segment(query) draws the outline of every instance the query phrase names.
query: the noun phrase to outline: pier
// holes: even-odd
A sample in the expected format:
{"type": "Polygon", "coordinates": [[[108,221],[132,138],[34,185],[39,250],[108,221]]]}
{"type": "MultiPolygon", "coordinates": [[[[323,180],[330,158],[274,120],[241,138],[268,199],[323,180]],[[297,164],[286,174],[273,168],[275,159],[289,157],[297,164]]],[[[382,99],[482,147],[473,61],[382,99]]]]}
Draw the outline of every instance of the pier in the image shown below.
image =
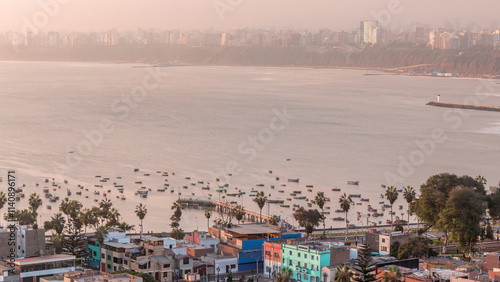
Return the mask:
{"type": "MultiPolygon", "coordinates": [[[[205,200],[199,199],[184,198],[180,198],[179,201],[184,204],[188,207],[195,208],[203,208],[201,207],[210,208],[214,208],[214,210],[225,213],[229,213],[230,211],[234,211],[237,206],[226,202],[205,200]]],[[[272,217],[264,214],[261,216],[259,212],[254,211],[244,208],[242,209],[245,213],[244,217],[251,221],[256,221],[261,218],[263,222],[267,223],[272,217]]]]}
{"type": "Polygon", "coordinates": [[[425,105],[427,105],[439,107],[455,108],[462,109],[472,110],[491,111],[500,112],[500,107],[484,106],[473,105],[461,104],[448,103],[436,102],[430,102],[425,105]]]}

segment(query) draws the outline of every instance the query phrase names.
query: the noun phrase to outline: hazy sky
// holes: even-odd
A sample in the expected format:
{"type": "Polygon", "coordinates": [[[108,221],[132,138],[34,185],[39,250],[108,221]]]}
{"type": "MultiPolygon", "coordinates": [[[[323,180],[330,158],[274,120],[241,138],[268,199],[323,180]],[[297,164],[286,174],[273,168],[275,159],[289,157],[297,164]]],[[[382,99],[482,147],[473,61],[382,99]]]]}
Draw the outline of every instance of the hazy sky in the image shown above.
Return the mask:
{"type": "Polygon", "coordinates": [[[390,14],[390,21],[384,18],[392,27],[413,22],[443,26],[447,20],[454,26],[459,18],[462,26],[474,22],[484,27],[491,27],[492,23],[499,20],[500,0],[328,0],[153,0],[0,0],[0,30],[21,30],[28,20],[44,31],[55,30],[98,31],[114,28],[121,30],[132,30],[138,27],[169,29],[173,28],[190,29],[203,29],[211,27],[221,30],[248,27],[283,27],[315,29],[328,28],[335,30],[350,30],[359,26],[359,21],[374,19],[374,15],[384,11],[386,16],[390,14]],[[45,12],[42,3],[56,3],[57,7],[53,6],[45,12]],[[389,9],[392,2],[394,9],[389,9]]]}

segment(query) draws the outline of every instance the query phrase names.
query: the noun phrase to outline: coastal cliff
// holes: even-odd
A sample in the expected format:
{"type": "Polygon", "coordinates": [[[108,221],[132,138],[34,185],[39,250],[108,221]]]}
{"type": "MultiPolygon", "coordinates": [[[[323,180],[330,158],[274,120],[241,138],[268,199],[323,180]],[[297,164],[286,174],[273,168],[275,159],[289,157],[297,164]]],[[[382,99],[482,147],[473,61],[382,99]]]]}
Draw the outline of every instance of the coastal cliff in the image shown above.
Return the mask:
{"type": "Polygon", "coordinates": [[[0,46],[0,60],[33,61],[81,61],[104,62],[176,62],[197,65],[254,66],[296,66],[319,67],[342,67],[384,69],[388,70],[403,67],[419,65],[430,65],[426,67],[412,69],[408,72],[425,73],[433,71],[457,73],[467,76],[500,76],[500,51],[494,51],[490,49],[470,49],[462,52],[455,50],[435,50],[423,47],[383,47],[373,46],[359,50],[355,48],[315,47],[290,47],[286,48],[274,47],[196,47],[153,45],[119,45],[117,46],[85,46],[63,47],[48,47],[26,46],[15,48],[8,46],[0,46]]]}

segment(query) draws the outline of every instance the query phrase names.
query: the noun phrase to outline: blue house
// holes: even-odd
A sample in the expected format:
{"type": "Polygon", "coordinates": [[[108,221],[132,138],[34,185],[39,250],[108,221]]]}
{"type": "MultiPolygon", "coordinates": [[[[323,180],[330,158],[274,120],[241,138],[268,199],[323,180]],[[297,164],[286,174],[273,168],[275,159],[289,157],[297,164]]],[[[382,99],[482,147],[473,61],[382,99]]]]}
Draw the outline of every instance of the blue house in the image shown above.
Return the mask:
{"type": "Polygon", "coordinates": [[[262,271],[264,258],[263,249],[263,243],[266,241],[272,241],[291,238],[300,238],[302,233],[293,232],[289,232],[285,229],[281,229],[275,226],[264,224],[241,224],[239,225],[221,229],[211,228],[210,230],[213,236],[220,238],[222,243],[219,246],[220,251],[224,253],[233,255],[238,257],[238,271],[244,271],[255,270],[262,271]]]}

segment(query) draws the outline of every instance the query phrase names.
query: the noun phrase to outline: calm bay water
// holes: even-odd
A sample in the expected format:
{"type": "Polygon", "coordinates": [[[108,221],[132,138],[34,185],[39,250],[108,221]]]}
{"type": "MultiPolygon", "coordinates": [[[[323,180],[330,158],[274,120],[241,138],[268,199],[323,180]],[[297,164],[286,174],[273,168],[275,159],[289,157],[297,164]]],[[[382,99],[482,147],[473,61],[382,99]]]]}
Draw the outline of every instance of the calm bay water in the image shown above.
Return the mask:
{"type": "MultiPolygon", "coordinates": [[[[379,207],[381,184],[419,187],[430,175],[443,172],[485,176],[489,185],[496,185],[500,179],[498,172],[500,156],[500,114],[495,112],[468,111],[460,112],[424,105],[440,94],[443,102],[466,103],[479,90],[482,105],[500,105],[500,84],[485,80],[399,76],[386,74],[365,76],[365,71],[293,68],[229,67],[170,67],[158,69],[167,74],[140,102],[127,105],[123,100],[150,75],[147,68],[135,68],[131,65],[31,62],[0,62],[0,176],[4,178],[0,186],[6,192],[6,170],[16,170],[19,186],[25,184],[26,198],[17,203],[17,209],[26,207],[29,193],[42,193],[43,179],[55,177],[61,188],[50,192],[64,198],[68,188],[73,192],[71,198],[81,200],[88,207],[104,197],[93,195],[93,191],[113,190],[109,197],[128,223],[138,225],[138,220],[133,211],[140,201],[149,207],[144,230],[169,231],[170,205],[177,197],[177,193],[157,192],[156,188],[167,183],[184,197],[206,197],[209,192],[217,199],[216,186],[228,182],[228,194],[240,190],[248,192],[243,198],[226,198],[253,210],[259,210],[248,195],[252,187],[264,190],[273,199],[287,199],[292,191],[299,190],[311,200],[318,191],[323,191],[331,200],[327,226],[343,226],[342,222],[333,222],[330,218],[344,215],[335,213],[340,193],[330,191],[334,187],[340,187],[343,193],[361,193],[375,209],[379,207]],[[104,134],[98,145],[84,146],[90,137],[99,139],[95,132],[103,121],[111,123],[114,130],[104,134]],[[142,185],[153,189],[147,199],[140,198],[133,193],[142,185]],[[117,199],[118,192],[111,182],[124,185],[126,200],[117,199]],[[90,198],[75,195],[78,183],[90,189],[82,192],[90,198]],[[163,177],[155,171],[175,172],[175,176],[163,177]],[[360,180],[360,186],[346,186],[348,180],[360,180]],[[96,175],[110,178],[109,182],[100,184],[96,175]],[[286,178],[300,178],[300,183],[287,183],[286,178]],[[440,137],[429,146],[434,131],[440,137]],[[420,150],[418,144],[427,144],[429,151],[420,150]],[[200,189],[210,181],[210,192],[200,189]],[[307,191],[306,185],[314,185],[312,193],[307,191]],[[215,183],[214,177],[221,177],[221,183],[215,183]],[[125,107],[131,113],[124,117],[125,107]],[[204,184],[189,185],[204,180],[204,184]],[[97,184],[105,188],[93,188],[97,184]]],[[[181,225],[185,230],[206,229],[207,223],[202,211],[185,210],[181,225]]],[[[292,209],[270,204],[270,212],[291,220],[292,209]]],[[[46,210],[47,199],[40,209],[42,222],[57,210],[58,203],[53,204],[53,210],[46,210]]],[[[357,224],[354,210],[366,213],[366,203],[354,206],[350,214],[351,222],[357,224]]],[[[286,204],[306,204],[305,200],[294,200],[286,204]]],[[[406,204],[401,194],[395,206],[406,204]]]]}

